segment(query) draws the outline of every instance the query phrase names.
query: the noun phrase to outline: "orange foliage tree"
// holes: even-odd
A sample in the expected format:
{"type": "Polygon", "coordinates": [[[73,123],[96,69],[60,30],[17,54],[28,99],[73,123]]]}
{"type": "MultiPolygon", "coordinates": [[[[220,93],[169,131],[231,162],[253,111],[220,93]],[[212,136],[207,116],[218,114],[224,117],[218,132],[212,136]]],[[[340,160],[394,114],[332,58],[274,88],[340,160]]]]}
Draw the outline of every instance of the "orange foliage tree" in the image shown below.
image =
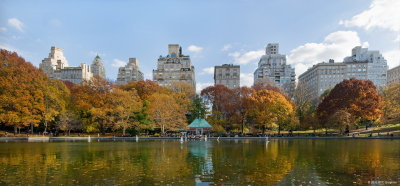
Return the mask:
{"type": "Polygon", "coordinates": [[[353,122],[350,122],[353,124],[367,120],[372,121],[378,121],[381,117],[383,113],[382,109],[383,107],[383,100],[381,96],[377,94],[376,86],[372,82],[368,80],[359,80],[352,78],[353,79],[343,81],[335,86],[326,97],[322,100],[317,109],[317,112],[320,123],[323,127],[330,127],[328,123],[329,118],[334,115],[338,112],[345,112],[349,113],[352,117],[353,122]]]}
{"type": "Polygon", "coordinates": [[[4,50],[0,50],[0,122],[6,125],[14,127],[14,133],[17,133],[17,129],[20,129],[30,125],[31,127],[31,132],[33,132],[33,127],[39,125],[43,118],[42,114],[45,110],[44,90],[44,86],[48,80],[47,76],[38,69],[20,57],[15,53],[4,50]]]}

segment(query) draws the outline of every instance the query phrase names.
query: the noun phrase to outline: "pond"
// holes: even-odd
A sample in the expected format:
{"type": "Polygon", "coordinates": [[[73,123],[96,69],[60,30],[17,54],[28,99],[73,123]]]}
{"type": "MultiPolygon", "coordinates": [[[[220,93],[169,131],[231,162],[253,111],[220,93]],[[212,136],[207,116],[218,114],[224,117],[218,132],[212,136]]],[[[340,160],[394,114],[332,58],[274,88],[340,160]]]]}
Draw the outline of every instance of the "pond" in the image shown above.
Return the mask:
{"type": "Polygon", "coordinates": [[[117,141],[67,142],[50,142],[40,143],[16,142],[0,143],[0,185],[138,185],[203,185],[216,184],[239,185],[306,185],[327,184],[340,185],[391,184],[396,185],[400,184],[400,140],[364,139],[273,139],[268,142],[261,140],[238,140],[186,141],[182,143],[178,140],[117,141]]]}

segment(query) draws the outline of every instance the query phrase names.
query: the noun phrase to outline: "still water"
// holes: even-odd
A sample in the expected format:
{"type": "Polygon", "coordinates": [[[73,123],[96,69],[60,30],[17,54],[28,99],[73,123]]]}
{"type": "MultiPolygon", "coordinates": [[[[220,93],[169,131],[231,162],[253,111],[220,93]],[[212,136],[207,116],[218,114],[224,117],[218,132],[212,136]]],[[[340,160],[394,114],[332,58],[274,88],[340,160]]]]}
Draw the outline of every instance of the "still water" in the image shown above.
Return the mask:
{"type": "Polygon", "coordinates": [[[242,185],[322,185],[387,184],[400,185],[400,140],[353,139],[274,139],[267,143],[262,140],[187,141],[182,143],[172,140],[136,141],[124,141],[60,142],[39,143],[17,142],[0,143],[0,185],[149,185],[207,185],[211,184],[242,185]]]}

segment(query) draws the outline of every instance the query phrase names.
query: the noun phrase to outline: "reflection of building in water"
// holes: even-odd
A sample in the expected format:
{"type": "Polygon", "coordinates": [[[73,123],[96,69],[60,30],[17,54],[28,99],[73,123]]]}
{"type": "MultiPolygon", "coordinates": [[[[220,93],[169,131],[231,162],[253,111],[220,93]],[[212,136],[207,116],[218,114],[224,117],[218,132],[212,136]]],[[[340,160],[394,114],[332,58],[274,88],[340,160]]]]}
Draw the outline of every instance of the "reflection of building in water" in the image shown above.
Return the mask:
{"type": "Polygon", "coordinates": [[[194,158],[195,159],[198,166],[194,168],[194,174],[196,178],[196,183],[211,183],[213,176],[214,172],[213,168],[212,155],[210,151],[209,153],[209,149],[213,146],[211,141],[192,141],[190,142],[189,143],[189,156],[194,158]]]}

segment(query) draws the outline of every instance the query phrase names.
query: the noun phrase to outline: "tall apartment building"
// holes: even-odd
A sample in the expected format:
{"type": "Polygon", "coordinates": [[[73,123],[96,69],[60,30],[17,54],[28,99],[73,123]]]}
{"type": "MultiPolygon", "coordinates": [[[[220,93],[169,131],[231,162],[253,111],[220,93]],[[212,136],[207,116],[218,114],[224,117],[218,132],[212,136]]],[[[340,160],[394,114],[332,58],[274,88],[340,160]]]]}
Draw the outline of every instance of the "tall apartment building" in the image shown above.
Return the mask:
{"type": "Polygon", "coordinates": [[[389,70],[388,71],[388,81],[387,81],[389,85],[395,83],[399,83],[400,81],[400,65],[396,67],[389,70]]]}
{"type": "Polygon", "coordinates": [[[260,79],[266,79],[270,80],[274,82],[276,86],[283,88],[285,92],[290,93],[294,91],[294,86],[296,78],[295,69],[290,66],[286,64],[286,55],[279,54],[279,43],[269,43],[266,48],[266,54],[262,56],[258,63],[258,67],[254,73],[254,84],[260,79]]]}
{"type": "Polygon", "coordinates": [[[214,71],[214,84],[216,85],[220,84],[232,89],[240,87],[240,66],[238,65],[228,64],[224,64],[221,66],[215,66],[214,71]]]}
{"type": "Polygon", "coordinates": [[[311,94],[314,98],[319,96],[326,90],[333,87],[345,79],[349,79],[354,78],[361,80],[371,80],[377,87],[381,87],[386,86],[387,76],[387,62],[379,52],[380,51],[368,51],[368,48],[362,48],[358,46],[353,48],[351,56],[344,58],[344,63],[335,63],[332,59],[327,63],[325,62],[319,63],[310,68],[305,72],[299,76],[299,83],[300,83],[308,87],[312,92],[311,94]]]}
{"type": "Polygon", "coordinates": [[[195,73],[195,69],[193,65],[192,67],[190,56],[182,55],[182,48],[177,44],[169,44],[168,47],[169,52],[167,56],[161,56],[158,58],[157,69],[153,71],[153,81],[157,82],[160,86],[170,86],[173,81],[178,81],[185,82],[192,85],[193,89],[196,90],[195,73]]]}
{"type": "Polygon", "coordinates": [[[118,71],[118,75],[117,79],[116,84],[120,85],[127,84],[131,81],[139,81],[144,80],[143,74],[140,70],[139,65],[139,60],[138,60],[135,58],[129,58],[129,60],[128,64],[124,67],[120,67],[118,71]]]}
{"type": "Polygon", "coordinates": [[[69,81],[78,84],[82,82],[84,80],[90,80],[93,76],[88,65],[81,63],[80,66],[76,67],[70,67],[68,66],[68,62],[64,56],[63,53],[62,49],[57,47],[52,46],[48,57],[43,59],[41,64],[39,66],[40,69],[52,79],[57,79],[65,81],[69,81]]]}
{"type": "Polygon", "coordinates": [[[98,76],[104,79],[106,79],[106,74],[103,62],[101,58],[99,57],[101,56],[96,55],[96,56],[93,61],[90,67],[91,71],[93,74],[93,76],[98,76]]]}

